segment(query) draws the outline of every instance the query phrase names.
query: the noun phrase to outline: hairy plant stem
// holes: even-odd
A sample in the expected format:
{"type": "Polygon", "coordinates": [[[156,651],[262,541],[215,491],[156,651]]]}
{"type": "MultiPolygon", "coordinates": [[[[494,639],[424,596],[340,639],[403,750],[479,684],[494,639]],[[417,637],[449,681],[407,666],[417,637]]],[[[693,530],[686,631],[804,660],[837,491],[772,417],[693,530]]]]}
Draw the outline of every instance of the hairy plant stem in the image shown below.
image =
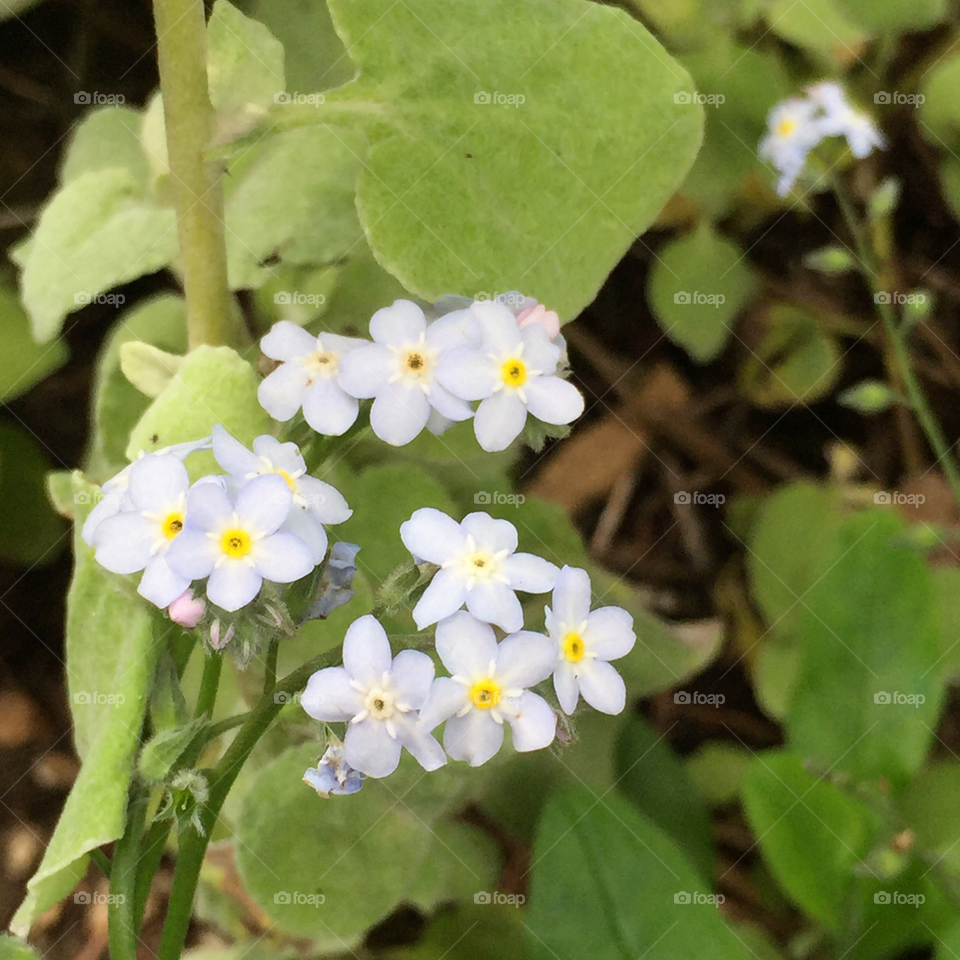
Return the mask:
{"type": "Polygon", "coordinates": [[[264,694],[247,717],[225,754],[209,774],[209,798],[199,811],[202,833],[190,828],[181,835],[171,894],[157,960],[179,960],[189,926],[200,871],[208,842],[223,804],[238,774],[254,748],[282,708],[286,699],[275,695],[282,693],[292,694],[301,690],[314,672],[322,668],[340,662],[343,647],[339,645],[294,671],[280,681],[272,683],[269,669],[264,694]]]}
{"type": "Polygon", "coordinates": [[[864,268],[863,273],[873,293],[899,375],[905,387],[910,404],[937,459],[944,472],[953,492],[956,502],[960,505],[960,475],[945,437],[929,405],[920,383],[913,370],[905,340],[898,326],[892,305],[884,295],[878,298],[877,294],[887,294],[880,282],[880,266],[869,239],[842,182],[834,177],[834,188],[843,217],[854,238],[858,255],[864,268]]]}
{"type": "Polygon", "coordinates": [[[115,843],[114,854],[110,868],[110,887],[111,899],[108,905],[108,936],[111,960],[136,960],[139,922],[136,912],[136,890],[140,844],[145,825],[148,797],[146,790],[137,783],[131,789],[128,807],[126,828],[122,837],[115,843]]]}
{"type": "Polygon", "coordinates": [[[220,345],[229,342],[231,319],[223,219],[222,164],[208,163],[204,154],[212,139],[213,111],[208,91],[206,47],[206,27],[203,0],[154,0],[159,69],[164,108],[168,158],[177,216],[180,260],[187,308],[188,343],[191,349],[203,344],[220,345]]]}
{"type": "Polygon", "coordinates": [[[222,665],[222,656],[219,652],[207,650],[195,712],[195,717],[211,716],[215,703],[222,665]]]}

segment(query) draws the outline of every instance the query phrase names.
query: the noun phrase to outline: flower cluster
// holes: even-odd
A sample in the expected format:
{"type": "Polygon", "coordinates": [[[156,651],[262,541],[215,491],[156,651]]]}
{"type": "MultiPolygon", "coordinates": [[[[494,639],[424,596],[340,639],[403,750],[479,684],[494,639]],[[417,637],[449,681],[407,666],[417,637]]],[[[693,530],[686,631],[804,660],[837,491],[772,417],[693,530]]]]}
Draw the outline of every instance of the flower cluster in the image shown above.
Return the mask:
{"type": "Polygon", "coordinates": [[[777,195],[784,196],[790,191],[803,170],[810,152],[828,137],[843,136],[852,154],[859,159],[866,157],[873,149],[883,147],[886,142],[870,117],[851,106],[839,84],[832,82],[822,82],[807,88],[805,97],[791,98],[775,106],[768,116],[768,130],[759,145],[759,157],[771,162],[780,175],[777,185],[777,195]]]}
{"type": "Polygon", "coordinates": [[[83,539],[96,550],[96,560],[108,570],[120,574],[142,573],[137,592],[159,607],[173,606],[170,613],[178,622],[196,624],[204,611],[189,589],[194,581],[205,580],[208,601],[231,613],[253,601],[265,580],[286,585],[307,576],[325,558],[328,540],[324,525],[344,522],[352,513],[343,497],[330,485],[307,475],[305,463],[295,443],[282,443],[267,434],[256,439],[250,451],[218,425],[211,438],[144,455],[104,485],[105,499],[93,509],[82,530],[83,539]],[[225,474],[205,476],[191,485],[183,460],[193,451],[211,448],[225,474]]]}
{"type": "Polygon", "coordinates": [[[365,776],[384,777],[396,770],[404,746],[428,772],[444,764],[448,756],[477,767],[492,758],[503,745],[505,724],[511,728],[513,746],[520,753],[545,748],[554,741],[558,718],[546,699],[531,689],[552,676],[555,697],[563,713],[572,713],[581,697],[596,710],[614,715],[624,710],[625,683],[609,661],[627,655],[636,641],[631,615],[619,607],[605,607],[591,611],[590,580],[585,571],[565,566],[561,569],[537,556],[516,552],[518,534],[512,524],[478,511],[458,523],[439,511],[427,508],[416,511],[401,527],[401,537],[417,563],[426,561],[439,567],[413,612],[419,629],[435,623],[435,651],[450,676],[436,677],[434,661],[424,652],[406,649],[393,656],[385,630],[371,614],[361,617],[348,628],[343,645],[343,666],[321,669],[310,678],[300,704],[314,720],[347,723],[343,744],[304,777],[323,794],[356,792],[365,776]],[[546,608],[546,635],[525,630],[517,591],[552,594],[552,605],[546,608]],[[433,732],[444,723],[442,748],[433,732]],[[507,635],[498,640],[494,625],[507,635]]]}
{"type": "Polygon", "coordinates": [[[300,408],[307,423],[319,433],[339,437],[357,420],[360,400],[371,400],[370,423],[375,435],[396,447],[411,442],[426,427],[438,435],[455,422],[474,418],[475,433],[483,450],[503,451],[522,433],[528,413],[548,424],[560,425],[572,422],[584,411],[583,397],[575,387],[558,375],[564,353],[557,315],[526,297],[518,313],[497,301],[467,302],[429,322],[422,309],[410,300],[399,300],[375,313],[370,322],[371,342],[324,333],[317,337],[285,320],[276,324],[260,343],[264,353],[281,364],[261,382],[258,398],[266,411],[281,422],[291,419],[300,408]]]}

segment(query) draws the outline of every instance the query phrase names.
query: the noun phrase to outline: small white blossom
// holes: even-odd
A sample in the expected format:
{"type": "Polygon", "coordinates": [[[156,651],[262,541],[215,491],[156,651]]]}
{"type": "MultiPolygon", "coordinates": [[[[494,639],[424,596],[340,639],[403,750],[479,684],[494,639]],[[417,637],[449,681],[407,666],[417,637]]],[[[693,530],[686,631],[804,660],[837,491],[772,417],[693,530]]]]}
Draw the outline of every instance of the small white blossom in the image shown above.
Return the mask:
{"type": "Polygon", "coordinates": [[[784,196],[790,191],[803,169],[810,151],[820,143],[825,135],[818,118],[820,110],[817,104],[807,99],[791,98],[772,108],[767,121],[768,131],[760,142],[758,152],[761,159],[770,161],[780,175],[777,186],[777,195],[784,196]]]}
{"type": "Polygon", "coordinates": [[[453,676],[434,680],[420,716],[423,725],[430,730],[446,720],[443,742],[449,756],[478,767],[495,755],[504,741],[504,721],[511,726],[513,746],[519,753],[545,748],[553,741],[556,730],[556,716],[544,699],[526,689],[550,676],[555,662],[555,649],[551,641],[542,635],[523,631],[510,635],[498,644],[491,626],[477,620],[464,610],[438,623],[436,634],[438,656],[453,676]]]}
{"type": "Polygon", "coordinates": [[[288,484],[278,475],[272,473],[250,479],[237,494],[235,502],[218,482],[197,482],[187,495],[187,517],[182,531],[167,552],[167,561],[174,572],[188,581],[209,577],[206,592],[208,600],[231,613],[253,600],[265,579],[277,583],[289,583],[308,575],[315,565],[311,549],[298,537],[279,530],[291,511],[292,495],[288,484]]]}
{"type": "Polygon", "coordinates": [[[474,428],[480,447],[491,452],[505,450],[523,430],[528,412],[548,424],[567,424],[579,417],[584,411],[584,398],[573,384],[554,375],[561,357],[561,347],[553,343],[541,323],[533,322],[521,328],[512,312],[494,300],[475,303],[472,309],[484,338],[480,348],[461,347],[449,350],[439,361],[436,378],[453,394],[465,400],[481,400],[475,415],[474,428]]]}
{"type": "Polygon", "coordinates": [[[319,563],[326,554],[328,539],[323,525],[338,524],[348,519],[353,512],[341,494],[331,485],[307,475],[305,462],[296,444],[281,442],[269,435],[260,436],[253,442],[253,453],[229,434],[221,425],[214,427],[213,440],[213,452],[219,464],[240,485],[258,475],[277,474],[287,483],[292,495],[292,510],[280,530],[298,536],[312,549],[315,564],[319,563]]]}
{"type": "Polygon", "coordinates": [[[353,769],[375,778],[388,776],[398,767],[402,746],[406,748],[427,771],[435,770],[446,762],[442,747],[419,720],[418,712],[427,696],[435,670],[429,655],[413,650],[403,650],[393,659],[385,630],[372,615],[366,615],[351,623],[343,642],[343,666],[323,669],[312,675],[302,696],[301,705],[310,716],[317,720],[348,723],[344,744],[345,761],[353,769]]]}
{"type": "Polygon", "coordinates": [[[824,82],[808,87],[807,92],[810,97],[823,111],[819,123],[824,136],[844,136],[852,154],[859,159],[866,157],[876,148],[882,148],[885,144],[884,139],[871,118],[864,113],[853,108],[846,99],[843,89],[838,83],[824,82]]]}
{"type": "Polygon", "coordinates": [[[546,607],[546,628],[555,645],[556,666],[554,673],[554,686],[561,707],[567,715],[573,712],[580,696],[598,711],[610,714],[619,714],[625,706],[625,686],[621,677],[608,661],[625,656],[633,648],[636,639],[632,616],[622,608],[610,606],[591,611],[591,590],[589,576],[581,569],[564,566],[559,575],[552,596],[553,607],[546,607]]]}
{"type": "Polygon", "coordinates": [[[449,393],[435,378],[437,364],[444,351],[465,341],[465,334],[454,321],[440,320],[428,325],[421,309],[409,300],[397,300],[391,306],[377,311],[370,321],[370,332],[374,342],[358,348],[342,359],[340,375],[341,387],[354,397],[374,400],[370,414],[371,427],[376,435],[389,444],[399,446],[411,442],[426,427],[432,409],[453,422],[472,417],[471,406],[449,393]]]}
{"type": "Polygon", "coordinates": [[[515,591],[542,593],[552,589],[559,571],[555,565],[535,555],[515,552],[518,544],[517,529],[506,520],[495,519],[485,512],[470,513],[460,524],[435,508],[420,508],[400,528],[402,542],[416,559],[438,564],[440,568],[412,612],[418,630],[447,617],[464,606],[478,619],[497,625],[509,633],[519,630],[523,623],[523,612],[515,591]]]}
{"type": "Polygon", "coordinates": [[[275,419],[282,421],[290,420],[302,406],[305,421],[317,432],[325,435],[338,436],[346,432],[356,420],[359,408],[357,400],[342,389],[339,380],[340,362],[349,352],[366,343],[362,339],[345,337],[328,333],[315,337],[304,329],[288,321],[278,321],[261,341],[261,349],[268,357],[284,362],[261,382],[258,391],[259,404],[275,419]]]}

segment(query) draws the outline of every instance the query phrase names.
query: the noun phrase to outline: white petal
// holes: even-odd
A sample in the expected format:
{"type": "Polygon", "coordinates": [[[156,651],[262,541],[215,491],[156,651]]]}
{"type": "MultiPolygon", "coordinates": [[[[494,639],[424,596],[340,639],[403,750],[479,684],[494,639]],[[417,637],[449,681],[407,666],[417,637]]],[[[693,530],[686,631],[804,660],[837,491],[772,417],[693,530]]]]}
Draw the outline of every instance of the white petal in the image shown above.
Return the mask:
{"type": "Polygon", "coordinates": [[[521,334],[524,344],[522,358],[527,367],[538,371],[542,375],[550,375],[555,371],[561,355],[561,348],[552,342],[546,331],[540,324],[534,323],[521,329],[521,334]]]}
{"type": "Polygon", "coordinates": [[[461,528],[463,532],[472,536],[479,547],[495,553],[506,550],[510,555],[517,549],[518,541],[518,534],[515,526],[507,520],[493,518],[486,512],[478,511],[467,515],[461,523],[461,528]]]}
{"type": "Polygon", "coordinates": [[[554,688],[561,708],[568,715],[573,713],[579,699],[579,683],[576,677],[573,666],[565,659],[558,663],[554,675],[554,688]]]}
{"type": "Polygon", "coordinates": [[[131,470],[128,491],[129,496],[136,509],[145,512],[167,512],[177,505],[181,495],[185,495],[189,487],[189,478],[183,462],[176,456],[169,454],[148,455],[135,462],[131,470]]]}
{"type": "Polygon", "coordinates": [[[636,635],[633,626],[633,618],[625,609],[610,606],[601,608],[589,614],[583,637],[589,651],[596,654],[603,660],[612,660],[620,658],[630,652],[636,642],[636,635]]]}
{"type": "Polygon", "coordinates": [[[362,399],[374,397],[384,388],[396,371],[396,361],[388,348],[378,344],[366,344],[351,351],[340,360],[338,371],[338,381],[341,388],[349,395],[362,399]]]}
{"type": "Polygon", "coordinates": [[[443,569],[437,572],[413,610],[412,615],[418,629],[422,629],[447,617],[459,610],[467,596],[465,580],[453,571],[443,569]]]}
{"type": "Polygon", "coordinates": [[[318,671],[311,676],[301,699],[301,705],[308,715],[317,720],[332,722],[343,722],[348,721],[362,710],[363,697],[351,686],[349,674],[343,667],[331,667],[318,671]]]}
{"type": "Polygon", "coordinates": [[[498,373],[496,365],[487,355],[467,347],[459,347],[450,350],[441,355],[436,368],[435,375],[436,380],[454,395],[468,401],[483,399],[492,395],[498,380],[498,373]]]}
{"type": "Polygon", "coordinates": [[[448,677],[441,677],[433,681],[426,700],[420,712],[420,722],[426,730],[432,730],[438,725],[462,710],[469,703],[467,689],[463,684],[459,683],[448,677]]]}
{"type": "Polygon", "coordinates": [[[167,607],[189,587],[191,580],[174,573],[167,564],[165,557],[161,555],[153,558],[146,566],[138,588],[138,593],[158,607],[163,608],[167,607]]]}
{"type": "Polygon", "coordinates": [[[274,583],[291,583],[309,574],[316,565],[310,548],[304,541],[290,533],[275,533],[256,542],[251,555],[254,562],[254,568],[260,576],[274,583]]]}
{"type": "Polygon", "coordinates": [[[590,580],[585,570],[564,565],[557,577],[552,596],[551,616],[559,629],[568,630],[576,629],[589,615],[592,596],[590,580]]]}
{"type": "Polygon", "coordinates": [[[505,575],[509,577],[511,589],[532,593],[542,593],[553,589],[559,574],[559,568],[549,561],[531,554],[523,553],[517,553],[503,559],[503,567],[505,575]]]}
{"type": "Polygon", "coordinates": [[[331,377],[321,377],[306,389],[302,396],[303,415],[309,426],[319,433],[328,436],[341,436],[356,422],[359,410],[359,404],[356,398],[347,394],[340,385],[338,380],[331,377]]]}
{"type": "Polygon", "coordinates": [[[90,546],[94,546],[94,537],[97,527],[106,519],[120,512],[122,503],[125,497],[123,493],[104,493],[101,499],[96,504],[88,515],[81,530],[82,539],[90,546]]]}
{"type": "Polygon", "coordinates": [[[369,614],[361,617],[354,621],[347,630],[343,644],[343,664],[349,675],[360,684],[366,687],[381,681],[383,674],[390,671],[392,663],[392,655],[390,645],[385,630],[373,616],[369,614]]]}
{"type": "Polygon", "coordinates": [[[459,309],[444,315],[429,325],[426,334],[426,341],[430,346],[443,352],[462,346],[478,348],[482,338],[477,320],[470,309],[459,309]]]}
{"type": "Polygon", "coordinates": [[[287,361],[272,372],[258,385],[258,400],[263,409],[276,420],[285,421],[293,417],[302,404],[303,394],[309,379],[307,371],[297,363],[287,361]]]}
{"type": "Polygon", "coordinates": [[[346,353],[370,342],[364,339],[355,337],[347,337],[336,334],[326,332],[322,332],[319,336],[317,342],[317,349],[321,351],[327,351],[335,353],[338,357],[342,357],[346,353]]]}
{"type": "Polygon", "coordinates": [[[288,321],[283,320],[274,324],[270,331],[261,339],[260,346],[263,353],[272,359],[286,361],[296,357],[309,355],[316,350],[316,338],[306,330],[288,321]]]}
{"type": "Polygon", "coordinates": [[[430,689],[435,673],[434,663],[427,654],[417,651],[408,649],[402,651],[394,658],[391,670],[392,682],[402,702],[416,711],[420,709],[430,689]]]}
{"type": "Polygon", "coordinates": [[[444,732],[443,744],[448,754],[452,759],[465,760],[472,766],[480,766],[494,756],[502,746],[504,735],[503,725],[495,722],[487,711],[473,709],[461,717],[453,717],[447,721],[444,732]]]}
{"type": "Polygon", "coordinates": [[[474,617],[501,627],[504,631],[511,633],[521,629],[523,622],[522,607],[514,592],[503,584],[492,581],[476,583],[473,588],[468,591],[466,600],[467,608],[474,617]]]}
{"type": "Polygon", "coordinates": [[[391,306],[378,310],[370,320],[370,336],[378,343],[395,345],[399,346],[411,342],[417,342],[426,329],[426,321],[422,310],[413,302],[403,299],[397,299],[391,306]]]}
{"type": "MultiPolygon", "coordinates": [[[[253,452],[257,458],[262,457],[269,460],[275,470],[283,470],[292,475],[306,470],[306,465],[297,445],[292,442],[282,442],[268,434],[257,437],[253,442],[253,452]]],[[[263,470],[265,465],[258,461],[256,472],[263,470]]]]}
{"type": "Polygon", "coordinates": [[[314,565],[320,563],[325,556],[328,544],[328,537],[323,527],[307,510],[300,507],[293,506],[287,519],[280,528],[278,532],[292,535],[304,543],[310,550],[314,565]]]}
{"type": "Polygon", "coordinates": [[[472,310],[478,321],[484,341],[483,348],[485,352],[492,352],[499,355],[517,352],[522,342],[522,335],[515,316],[505,305],[492,301],[483,301],[474,304],[472,310]]]}
{"type": "Polygon", "coordinates": [[[213,453],[221,468],[229,474],[243,478],[250,474],[256,474],[263,469],[263,465],[258,456],[233,437],[223,426],[218,424],[213,429],[213,453]]]}
{"type": "Polygon", "coordinates": [[[437,769],[446,763],[446,756],[441,745],[423,725],[413,720],[405,719],[397,724],[399,741],[409,751],[425,770],[432,771],[437,769]]]}
{"type": "Polygon", "coordinates": [[[505,720],[511,725],[513,747],[518,752],[527,752],[544,748],[552,742],[555,736],[557,720],[556,716],[545,700],[537,695],[528,691],[519,699],[517,712],[513,714],[505,714],[505,720]]]}
{"type": "Polygon", "coordinates": [[[569,424],[583,414],[585,405],[583,396],[577,388],[568,381],[548,376],[530,378],[525,388],[528,411],[545,423],[554,424],[569,424]]]}
{"type": "Polygon", "coordinates": [[[465,537],[458,523],[438,509],[426,507],[417,509],[408,520],[402,523],[400,529],[400,536],[404,545],[414,556],[432,563],[442,564],[462,552],[465,546],[465,537]]]}
{"type": "Polygon", "coordinates": [[[151,549],[160,531],[157,523],[144,518],[141,514],[134,512],[127,512],[118,514],[103,521],[96,529],[96,561],[112,572],[120,574],[128,574],[143,570],[151,558],[151,549]]]}
{"type": "Polygon", "coordinates": [[[292,503],[292,494],[285,480],[277,474],[272,473],[256,477],[246,482],[237,497],[235,509],[242,526],[249,531],[261,534],[273,534],[288,517],[292,503]]]}
{"type": "Polygon", "coordinates": [[[477,439],[481,447],[488,452],[498,452],[506,449],[523,430],[527,415],[527,409],[516,394],[507,390],[503,390],[482,401],[474,417],[474,428],[477,439]]]}
{"type": "Polygon", "coordinates": [[[325,524],[337,524],[345,521],[351,516],[353,512],[340,492],[330,484],[308,475],[304,475],[297,479],[297,496],[306,500],[309,513],[318,521],[325,524]]]}
{"type": "Polygon", "coordinates": [[[187,501],[187,515],[185,521],[185,528],[194,528],[209,532],[218,532],[230,522],[233,512],[233,505],[230,497],[222,484],[205,478],[193,485],[188,494],[187,501]]]}
{"type": "Polygon", "coordinates": [[[400,742],[391,737],[383,721],[377,721],[368,718],[358,723],[352,723],[348,726],[344,741],[345,755],[348,764],[355,769],[371,777],[378,778],[387,776],[395,771],[399,763],[401,748],[400,742]]]}
{"type": "Polygon", "coordinates": [[[207,596],[211,602],[231,613],[244,606],[256,597],[262,584],[262,577],[244,562],[229,560],[212,572],[207,583],[207,596]]]}
{"type": "Polygon", "coordinates": [[[498,648],[494,632],[488,624],[477,620],[466,611],[460,611],[439,622],[436,629],[436,650],[443,664],[453,674],[471,680],[476,677],[486,677],[490,662],[497,660],[498,648]]]}
{"type": "Polygon", "coordinates": [[[521,631],[505,638],[499,645],[497,660],[497,680],[506,688],[528,688],[544,680],[552,674],[557,663],[557,643],[544,635],[526,631],[521,631]]]}
{"type": "Polygon", "coordinates": [[[219,545],[203,532],[186,526],[170,544],[164,554],[164,558],[175,574],[189,580],[202,579],[212,572],[220,555],[219,545]]]}
{"type": "Polygon", "coordinates": [[[454,425],[454,421],[440,414],[436,409],[432,409],[426,425],[427,430],[438,437],[442,436],[450,427],[454,425]]]}
{"type": "Polygon", "coordinates": [[[619,714],[624,709],[626,692],[624,682],[614,667],[605,661],[596,659],[581,662],[587,666],[582,667],[579,679],[580,692],[584,700],[598,711],[609,714],[619,714]]]}
{"type": "Polygon", "coordinates": [[[427,422],[431,409],[426,394],[417,386],[409,386],[399,381],[385,386],[378,394],[372,406],[370,416],[371,426],[375,435],[385,442],[395,446],[402,446],[412,441],[423,429],[427,422]]]}
{"type": "Polygon", "coordinates": [[[438,382],[434,380],[427,395],[430,405],[434,410],[450,420],[458,422],[468,419],[473,416],[473,410],[468,402],[455,396],[438,382]]]}

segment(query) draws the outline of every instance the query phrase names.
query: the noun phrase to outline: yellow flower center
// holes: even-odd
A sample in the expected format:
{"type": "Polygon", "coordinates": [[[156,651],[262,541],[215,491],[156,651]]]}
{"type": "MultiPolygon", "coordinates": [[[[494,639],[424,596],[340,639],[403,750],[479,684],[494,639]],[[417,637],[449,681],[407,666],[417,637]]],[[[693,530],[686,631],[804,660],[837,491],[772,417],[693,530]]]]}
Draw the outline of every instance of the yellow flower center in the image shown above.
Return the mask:
{"type": "Polygon", "coordinates": [[[309,373],[311,381],[318,377],[328,377],[333,376],[337,373],[339,360],[337,353],[319,350],[300,360],[301,364],[309,373]]]}
{"type": "Polygon", "coordinates": [[[501,374],[503,381],[507,386],[514,387],[521,387],[527,381],[527,369],[524,363],[518,358],[506,360],[502,365],[501,374]]]}
{"type": "Polygon", "coordinates": [[[429,383],[431,379],[434,358],[423,343],[405,349],[400,355],[400,367],[403,376],[421,383],[429,383]]]}
{"type": "Polygon", "coordinates": [[[296,482],[287,471],[280,469],[276,469],[272,471],[281,476],[291,490],[293,492],[296,488],[296,482]]]}
{"type": "Polygon", "coordinates": [[[247,555],[252,549],[252,541],[250,536],[246,531],[238,529],[229,529],[222,535],[220,544],[222,553],[232,559],[240,559],[247,555]]]}
{"type": "Polygon", "coordinates": [[[566,634],[563,640],[563,654],[566,659],[571,662],[576,663],[582,660],[586,652],[584,643],[581,637],[576,632],[571,632],[566,634]]]}
{"type": "Polygon", "coordinates": [[[781,138],[787,138],[795,131],[798,125],[796,120],[792,118],[788,118],[779,122],[775,129],[775,134],[781,138]]]}
{"type": "Polygon", "coordinates": [[[499,703],[501,694],[501,689],[499,685],[491,679],[487,679],[476,682],[472,685],[469,691],[469,697],[474,706],[480,709],[489,709],[495,706],[499,703]]]}
{"type": "Polygon", "coordinates": [[[494,576],[497,566],[495,559],[492,555],[485,551],[478,551],[467,556],[464,561],[465,572],[471,577],[476,580],[481,581],[489,579],[494,576]]]}
{"type": "Polygon", "coordinates": [[[389,691],[375,686],[368,693],[365,699],[364,707],[374,719],[386,720],[393,716],[395,709],[394,695],[389,691]]]}
{"type": "Polygon", "coordinates": [[[174,511],[167,515],[162,522],[161,526],[164,536],[170,541],[182,531],[184,516],[182,512],[178,511],[174,511]]]}

